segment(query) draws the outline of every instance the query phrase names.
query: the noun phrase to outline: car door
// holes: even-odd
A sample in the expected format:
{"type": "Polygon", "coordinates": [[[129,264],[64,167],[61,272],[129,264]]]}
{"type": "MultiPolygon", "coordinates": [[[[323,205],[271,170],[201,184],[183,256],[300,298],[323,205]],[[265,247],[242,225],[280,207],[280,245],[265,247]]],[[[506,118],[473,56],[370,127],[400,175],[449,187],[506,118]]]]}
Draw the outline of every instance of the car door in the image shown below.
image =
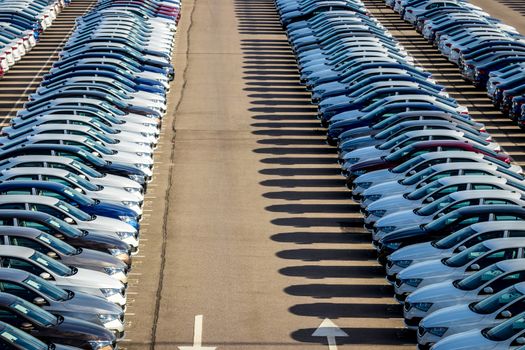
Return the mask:
{"type": "Polygon", "coordinates": [[[505,273],[500,275],[490,282],[486,284],[479,289],[478,296],[482,296],[482,297],[494,294],[504,289],[517,283],[525,281],[525,271],[516,271],[518,272],[505,273]]]}
{"type": "MultiPolygon", "coordinates": [[[[10,281],[0,281],[0,291],[14,295],[23,299],[33,304],[36,298],[40,298],[40,295],[31,290],[24,286],[14,282],[10,281]]],[[[47,300],[45,305],[48,305],[47,300]]]]}
{"type": "Polygon", "coordinates": [[[9,245],[25,247],[33,249],[45,255],[47,255],[57,260],[60,260],[60,256],[56,254],[56,252],[37,240],[25,237],[11,236],[7,236],[7,240],[9,245]]]}
{"type": "Polygon", "coordinates": [[[0,260],[1,266],[4,268],[14,268],[28,272],[33,274],[39,276],[46,271],[40,267],[26,260],[20,258],[12,257],[1,257],[0,260]]]}
{"type": "Polygon", "coordinates": [[[522,249],[517,247],[515,248],[510,248],[497,250],[485,255],[478,259],[476,259],[470,263],[465,270],[468,273],[472,273],[491,265],[497,262],[510,259],[516,259],[522,256],[522,249]]]}

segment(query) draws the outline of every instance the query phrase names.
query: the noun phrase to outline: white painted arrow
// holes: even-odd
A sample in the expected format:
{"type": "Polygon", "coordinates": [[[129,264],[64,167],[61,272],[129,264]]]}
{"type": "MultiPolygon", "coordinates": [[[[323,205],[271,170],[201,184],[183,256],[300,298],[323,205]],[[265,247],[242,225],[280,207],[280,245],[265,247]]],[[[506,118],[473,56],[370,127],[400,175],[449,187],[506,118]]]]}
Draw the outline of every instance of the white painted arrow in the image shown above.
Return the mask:
{"type": "Polygon", "coordinates": [[[194,332],[194,337],[193,346],[179,346],[178,348],[181,350],[214,350],[217,348],[215,347],[203,347],[202,344],[202,337],[203,319],[203,315],[196,315],[195,317],[194,332]]]}
{"type": "Polygon", "coordinates": [[[348,334],[342,330],[333,322],[330,319],[326,318],[312,335],[316,337],[326,337],[328,342],[329,350],[337,350],[336,337],[348,337],[348,334]]]}

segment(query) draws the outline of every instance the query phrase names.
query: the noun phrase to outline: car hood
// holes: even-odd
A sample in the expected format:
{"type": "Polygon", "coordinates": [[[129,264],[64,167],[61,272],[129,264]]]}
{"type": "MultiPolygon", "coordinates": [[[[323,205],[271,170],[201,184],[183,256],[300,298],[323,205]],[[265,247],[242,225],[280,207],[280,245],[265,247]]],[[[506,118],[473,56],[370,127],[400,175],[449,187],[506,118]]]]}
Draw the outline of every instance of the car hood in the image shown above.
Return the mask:
{"type": "Polygon", "coordinates": [[[354,164],[349,167],[349,171],[353,173],[358,171],[365,170],[369,170],[368,171],[385,169],[388,165],[389,163],[385,160],[381,158],[375,158],[368,160],[359,162],[354,164]]]}
{"type": "Polygon", "coordinates": [[[475,313],[470,309],[469,304],[464,304],[460,305],[457,305],[444,308],[436,311],[427,316],[421,321],[420,325],[426,328],[439,327],[452,327],[457,324],[478,323],[483,316],[475,313]]]}
{"type": "Polygon", "coordinates": [[[415,186],[406,186],[402,184],[397,181],[389,181],[377,184],[370,187],[363,192],[363,196],[370,196],[376,194],[381,194],[384,196],[380,199],[386,199],[392,196],[396,196],[398,195],[403,196],[400,194],[408,193],[412,192],[415,186]]]}
{"type": "MultiPolygon", "coordinates": [[[[377,158],[378,158],[388,153],[388,150],[383,150],[379,149],[374,146],[367,146],[369,147],[364,147],[356,149],[345,154],[344,158],[342,158],[346,161],[347,161],[353,158],[356,158],[360,160],[364,159],[377,158]]],[[[356,164],[356,161],[352,162],[356,164]]]]}
{"type": "Polygon", "coordinates": [[[433,260],[421,262],[414,264],[399,272],[398,277],[401,279],[420,278],[424,278],[428,277],[435,278],[443,277],[445,281],[448,280],[448,276],[452,275],[457,270],[458,274],[462,275],[463,270],[460,268],[453,268],[449,267],[442,263],[440,259],[436,259],[438,260],[433,260]]]}
{"type": "Polygon", "coordinates": [[[409,209],[396,212],[388,215],[377,220],[375,226],[379,229],[382,227],[392,226],[399,227],[403,227],[423,224],[431,221],[431,216],[421,216],[417,215],[414,211],[409,209]]]}
{"type": "Polygon", "coordinates": [[[493,349],[498,344],[485,338],[478,329],[469,331],[453,335],[442,340],[435,344],[432,348],[432,350],[469,350],[473,348],[473,347],[480,350],[486,350],[493,349]]]}
{"type": "Polygon", "coordinates": [[[109,217],[96,216],[96,218],[89,221],[77,222],[77,226],[82,229],[89,230],[96,230],[114,232],[136,232],[136,229],[131,225],[117,219],[107,218],[109,217]]]}
{"type": "Polygon", "coordinates": [[[366,113],[359,110],[349,110],[335,115],[331,118],[331,122],[332,124],[338,122],[350,120],[355,120],[361,116],[365,115],[366,113]]]}
{"type": "Polygon", "coordinates": [[[392,172],[387,169],[379,169],[381,170],[372,171],[359,176],[354,180],[354,184],[365,183],[370,182],[374,185],[375,184],[381,183],[385,181],[394,181],[403,177],[403,174],[395,173],[392,172]]]}
{"type": "Polygon", "coordinates": [[[88,249],[83,249],[79,254],[70,256],[63,257],[63,262],[68,265],[77,266],[85,266],[101,267],[99,268],[106,267],[127,268],[126,264],[119,259],[109,254],[94,250],[88,249]]]}
{"type": "Polygon", "coordinates": [[[110,182],[106,179],[94,179],[92,182],[103,187],[100,191],[95,191],[87,192],[87,195],[91,198],[98,199],[102,201],[106,200],[111,201],[119,200],[122,201],[131,201],[131,202],[143,200],[143,195],[139,191],[133,192],[129,192],[123,189],[124,188],[119,188],[117,184],[113,182],[107,183],[110,182]]]}
{"type": "MultiPolygon", "coordinates": [[[[419,206],[419,201],[413,201],[406,198],[401,194],[396,194],[392,195],[389,195],[386,197],[381,198],[367,206],[367,211],[380,210],[385,210],[389,213],[393,213],[397,211],[404,210],[408,210],[419,206]]],[[[375,193],[381,194],[382,193],[389,194],[392,192],[379,192],[375,191],[375,193]]],[[[367,195],[367,191],[365,191],[363,195],[367,195]]],[[[395,183],[399,185],[396,181],[395,183]]]]}
{"type": "Polygon", "coordinates": [[[394,252],[389,256],[389,260],[393,261],[408,260],[426,261],[435,258],[441,257],[446,252],[449,250],[443,250],[437,249],[429,242],[425,242],[423,243],[419,243],[400,248],[400,249],[394,252]]]}
{"type": "Polygon", "coordinates": [[[74,275],[62,278],[62,280],[59,284],[65,289],[71,289],[69,287],[107,288],[121,289],[123,285],[121,282],[115,279],[104,273],[96,271],[80,268],[79,267],[74,275]]]}
{"type": "Polygon", "coordinates": [[[461,299],[467,292],[456,288],[453,286],[452,281],[446,281],[422,287],[416,290],[407,297],[406,302],[411,304],[423,302],[446,302],[450,300],[461,299]]]}
{"type": "Polygon", "coordinates": [[[127,216],[136,217],[136,213],[132,210],[122,204],[120,205],[101,201],[90,207],[90,209],[98,214],[114,218],[121,216],[127,216]]]}
{"type": "Polygon", "coordinates": [[[116,304],[112,303],[101,297],[95,296],[80,292],[75,292],[74,297],[68,300],[56,304],[60,305],[60,308],[52,308],[45,309],[51,312],[56,312],[54,310],[60,310],[73,313],[78,312],[76,313],[99,314],[115,314],[120,315],[122,312],[122,308],[116,304]]]}
{"type": "Polygon", "coordinates": [[[50,334],[50,338],[57,331],[68,338],[73,338],[77,340],[89,341],[90,340],[105,340],[113,342],[116,338],[112,333],[101,326],[96,325],[90,322],[77,319],[70,317],[64,317],[63,322],[56,326],[46,329],[50,334]]]}

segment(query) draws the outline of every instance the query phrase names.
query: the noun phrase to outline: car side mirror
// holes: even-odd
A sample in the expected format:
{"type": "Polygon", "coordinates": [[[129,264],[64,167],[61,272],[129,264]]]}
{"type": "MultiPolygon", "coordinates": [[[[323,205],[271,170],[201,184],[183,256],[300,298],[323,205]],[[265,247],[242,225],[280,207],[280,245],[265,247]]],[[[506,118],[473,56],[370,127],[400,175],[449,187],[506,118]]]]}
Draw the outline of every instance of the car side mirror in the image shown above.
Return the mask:
{"type": "Polygon", "coordinates": [[[69,217],[65,217],[64,220],[66,223],[71,224],[74,222],[73,219],[72,219],[69,217]]]}
{"type": "Polygon", "coordinates": [[[431,203],[435,201],[435,199],[433,197],[429,197],[425,200],[429,203],[431,203]]]}
{"type": "Polygon", "coordinates": [[[478,264],[474,264],[470,266],[470,269],[474,271],[476,271],[480,270],[480,265],[478,264]]]}
{"type": "Polygon", "coordinates": [[[524,345],[525,343],[525,337],[519,337],[517,338],[516,338],[515,342],[520,345],[524,345]]]}
{"type": "Polygon", "coordinates": [[[438,213],[437,216],[438,218],[443,216],[446,215],[442,212],[438,213]]]}
{"type": "Polygon", "coordinates": [[[48,273],[46,272],[42,272],[39,276],[45,280],[51,280],[52,276],[48,273]]]}
{"type": "Polygon", "coordinates": [[[501,312],[500,315],[503,318],[510,318],[512,317],[512,313],[510,312],[511,311],[505,310],[501,312]]]}
{"type": "Polygon", "coordinates": [[[486,294],[493,294],[494,292],[493,288],[491,287],[486,287],[483,289],[483,293],[486,294]]]}
{"type": "Polygon", "coordinates": [[[63,234],[57,233],[59,234],[54,234],[54,236],[55,238],[63,240],[65,238],[63,234]]]}
{"type": "Polygon", "coordinates": [[[76,187],[74,188],[75,190],[76,191],[80,193],[82,193],[83,192],[81,188],[80,187],[76,187]]]}
{"type": "Polygon", "coordinates": [[[84,179],[88,178],[83,174],[79,174],[78,176],[84,179]]]}
{"type": "Polygon", "coordinates": [[[35,297],[33,300],[33,302],[34,304],[39,306],[47,304],[46,303],[46,302],[44,298],[40,297],[35,297]]]}
{"type": "Polygon", "coordinates": [[[100,157],[100,153],[95,151],[93,151],[92,154],[93,155],[96,157],[100,157]]]}
{"type": "Polygon", "coordinates": [[[20,325],[20,329],[25,331],[29,331],[33,329],[34,328],[33,324],[32,324],[28,322],[24,322],[20,325]]]}
{"type": "Polygon", "coordinates": [[[415,175],[416,173],[416,171],[414,170],[412,170],[407,173],[410,175],[415,175]]]}
{"type": "Polygon", "coordinates": [[[458,251],[462,252],[463,251],[467,249],[467,247],[463,245],[458,247],[458,251]]]}
{"type": "Polygon", "coordinates": [[[52,251],[48,251],[46,255],[50,257],[50,258],[57,259],[58,257],[59,256],[55,253],[57,252],[52,251]]]}

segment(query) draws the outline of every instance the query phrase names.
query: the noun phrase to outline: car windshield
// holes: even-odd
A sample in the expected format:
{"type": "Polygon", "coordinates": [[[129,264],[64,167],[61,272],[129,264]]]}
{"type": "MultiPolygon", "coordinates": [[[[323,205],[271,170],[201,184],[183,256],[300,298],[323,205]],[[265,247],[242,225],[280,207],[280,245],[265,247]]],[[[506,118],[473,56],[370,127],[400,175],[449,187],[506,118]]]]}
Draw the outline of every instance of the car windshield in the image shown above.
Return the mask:
{"type": "Polygon", "coordinates": [[[57,287],[51,283],[37,276],[31,276],[21,282],[24,284],[39,291],[44,295],[56,301],[63,301],[71,299],[71,294],[66,291],[62,289],[57,287]]]}
{"type": "Polygon", "coordinates": [[[499,325],[492,328],[482,333],[487,338],[494,341],[504,341],[510,338],[525,329],[525,313],[521,313],[515,317],[508,320],[504,322],[499,325]]]}
{"type": "Polygon", "coordinates": [[[464,228],[433,243],[433,246],[439,249],[448,249],[452,248],[467,238],[477,233],[477,232],[469,226],[464,228]]]}
{"type": "Polygon", "coordinates": [[[412,168],[420,163],[424,160],[423,157],[419,156],[408,160],[397,166],[392,169],[392,172],[397,173],[402,173],[407,172],[412,168]]]}
{"type": "Polygon", "coordinates": [[[28,302],[20,299],[10,304],[10,308],[21,314],[25,315],[24,316],[42,327],[50,327],[59,323],[57,317],[48,312],[43,309],[28,302]]]}
{"type": "Polygon", "coordinates": [[[101,144],[90,139],[86,138],[84,142],[87,145],[99,152],[103,154],[113,154],[114,152],[108,148],[101,144]]]}
{"type": "Polygon", "coordinates": [[[485,283],[495,278],[503,273],[504,271],[494,266],[490,266],[486,268],[457,282],[456,285],[459,289],[464,290],[473,290],[480,287],[485,283]]]}
{"type": "Polygon", "coordinates": [[[77,253],[77,249],[68,244],[61,240],[46,233],[42,233],[42,234],[36,237],[36,239],[41,241],[45,243],[54,249],[62,254],[67,255],[76,255],[77,253]]]}
{"type": "Polygon", "coordinates": [[[414,149],[412,145],[413,144],[409,145],[408,145],[386,156],[386,160],[390,161],[394,161],[400,159],[408,154],[414,149]]]}
{"type": "Polygon", "coordinates": [[[45,220],[45,222],[56,230],[60,232],[60,234],[64,234],[71,238],[77,238],[83,236],[83,232],[61,220],[56,218],[50,218],[45,220]]]}
{"type": "Polygon", "coordinates": [[[490,314],[497,311],[502,307],[519,298],[525,295],[519,291],[513,286],[512,286],[492,296],[490,296],[472,305],[471,308],[474,311],[479,314],[490,314]]]}
{"type": "Polygon", "coordinates": [[[91,206],[95,204],[96,202],[92,199],[82,194],[67,187],[62,190],[62,191],[68,198],[77,203],[83,206],[91,206]]]}
{"type": "Polygon", "coordinates": [[[97,186],[77,175],[72,173],[68,173],[65,177],[73,182],[86,189],[90,191],[95,191],[99,190],[98,186],[97,186]]]}
{"type": "Polygon", "coordinates": [[[63,277],[70,276],[74,274],[73,270],[67,266],[39,252],[35,252],[34,254],[29,257],[29,259],[37,263],[42,266],[46,267],[49,270],[58,275],[63,277]]]}
{"type": "Polygon", "coordinates": [[[34,337],[22,331],[7,324],[3,324],[3,328],[0,332],[0,337],[6,342],[11,344],[15,344],[17,348],[29,350],[47,350],[50,348],[46,344],[34,337]]]}
{"type": "Polygon", "coordinates": [[[116,144],[117,142],[116,140],[102,133],[93,128],[89,128],[91,129],[88,129],[88,134],[92,135],[92,137],[97,138],[103,141],[104,142],[111,144],[116,144]]]}
{"type": "Polygon", "coordinates": [[[89,167],[82,163],[75,160],[73,160],[70,164],[74,167],[90,177],[93,177],[100,178],[104,175],[94,169],[89,167]]]}
{"type": "Polygon", "coordinates": [[[82,149],[78,149],[77,153],[85,158],[92,163],[97,165],[98,166],[105,166],[107,163],[102,158],[94,156],[94,155],[82,149]]]}
{"type": "Polygon", "coordinates": [[[441,187],[442,187],[441,183],[438,181],[434,181],[407,195],[407,198],[414,200],[420,199],[430,194],[435,191],[441,187]]]}
{"type": "Polygon", "coordinates": [[[433,169],[429,167],[407,178],[403,179],[401,183],[404,185],[413,185],[429,176],[433,173],[434,173],[434,169],[433,169]]]}
{"type": "Polygon", "coordinates": [[[462,252],[455,255],[449,258],[443,260],[444,264],[450,267],[460,267],[465,265],[471,261],[479,257],[490,250],[490,249],[486,247],[483,243],[479,243],[467,249],[462,252]]]}
{"type": "Polygon", "coordinates": [[[432,215],[436,213],[442,209],[455,202],[453,198],[449,196],[445,196],[421,208],[416,210],[416,214],[423,216],[428,216],[432,215]]]}
{"type": "Polygon", "coordinates": [[[406,134],[401,134],[384,143],[380,144],[378,147],[378,149],[385,150],[387,150],[391,148],[408,139],[410,137],[406,134]]]}
{"type": "Polygon", "coordinates": [[[92,216],[88,214],[79,209],[78,209],[67,203],[60,200],[56,202],[55,207],[59,208],[62,211],[82,221],[88,221],[92,220],[92,216]]]}
{"type": "Polygon", "coordinates": [[[445,227],[447,224],[456,222],[456,220],[460,218],[461,214],[456,211],[451,212],[447,214],[448,215],[443,216],[438,219],[434,220],[426,225],[425,228],[428,230],[436,231],[445,227]]]}

